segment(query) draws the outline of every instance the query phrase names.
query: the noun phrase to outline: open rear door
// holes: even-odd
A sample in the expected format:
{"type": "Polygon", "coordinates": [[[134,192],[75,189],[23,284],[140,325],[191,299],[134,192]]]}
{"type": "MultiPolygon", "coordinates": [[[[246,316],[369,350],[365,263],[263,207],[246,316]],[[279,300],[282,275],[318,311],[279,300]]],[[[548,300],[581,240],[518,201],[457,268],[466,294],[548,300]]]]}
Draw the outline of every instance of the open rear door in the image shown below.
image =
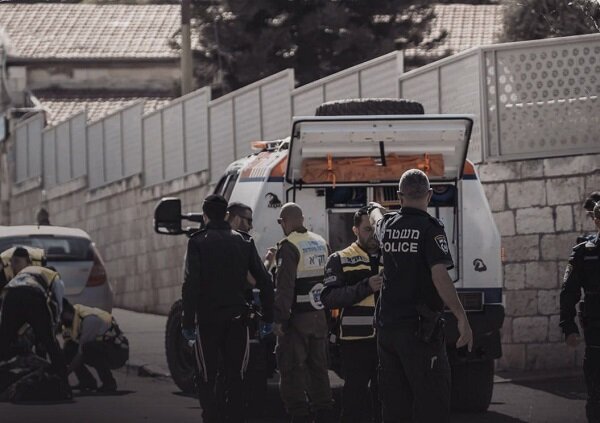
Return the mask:
{"type": "Polygon", "coordinates": [[[419,168],[427,173],[431,181],[455,181],[461,179],[473,122],[473,115],[419,115],[369,116],[345,116],[301,117],[294,120],[285,181],[294,185],[366,184],[375,183],[397,182],[403,171],[412,168],[419,168]]]}

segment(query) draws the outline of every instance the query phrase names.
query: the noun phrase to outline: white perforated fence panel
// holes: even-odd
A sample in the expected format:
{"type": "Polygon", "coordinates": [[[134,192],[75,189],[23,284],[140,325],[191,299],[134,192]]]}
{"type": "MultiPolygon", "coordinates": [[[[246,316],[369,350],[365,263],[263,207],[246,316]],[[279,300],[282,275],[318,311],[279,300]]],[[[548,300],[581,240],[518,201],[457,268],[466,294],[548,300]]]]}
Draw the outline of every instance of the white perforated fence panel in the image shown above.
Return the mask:
{"type": "Polygon", "coordinates": [[[401,52],[396,51],[337,73],[295,89],[292,94],[292,108],[294,116],[312,116],[319,105],[326,101],[330,101],[351,98],[398,98],[398,92],[397,78],[403,72],[403,57],[401,52]]]}
{"type": "Polygon", "coordinates": [[[210,92],[209,88],[203,88],[172,102],[167,106],[149,115],[143,117],[141,132],[143,136],[143,168],[145,185],[148,186],[178,178],[188,174],[208,169],[209,164],[208,105],[210,98],[210,92]]]}
{"type": "Polygon", "coordinates": [[[434,63],[423,68],[402,75],[399,79],[400,97],[419,102],[424,106],[425,114],[473,114],[475,118],[468,153],[468,158],[477,163],[483,161],[481,123],[480,74],[480,52],[472,50],[460,55],[434,63]]]}
{"type": "Polygon", "coordinates": [[[88,126],[87,131],[88,141],[89,185],[91,189],[97,188],[107,184],[115,182],[142,172],[142,126],[141,119],[143,111],[143,102],[140,102],[112,114],[88,126]]]}
{"type": "Polygon", "coordinates": [[[211,105],[209,110],[210,130],[211,163],[210,167],[211,175],[211,181],[215,182],[220,178],[228,164],[232,162],[235,156],[234,147],[235,142],[234,133],[233,106],[233,99],[219,102],[211,105]]]}
{"type": "Polygon", "coordinates": [[[46,128],[42,134],[43,150],[44,176],[43,180],[45,188],[51,188],[87,174],[87,146],[86,113],[82,112],[55,126],[46,128]]]}
{"type": "Polygon", "coordinates": [[[44,124],[44,115],[40,113],[15,126],[15,160],[16,164],[15,173],[15,180],[17,183],[22,182],[28,179],[42,176],[42,132],[44,124]]]}
{"type": "Polygon", "coordinates": [[[486,81],[489,122],[489,153],[492,158],[505,159],[562,155],[600,151],[600,79],[600,34],[497,46],[485,51],[486,81]]]}
{"type": "Polygon", "coordinates": [[[211,160],[210,164],[211,172],[211,181],[216,182],[221,176],[225,169],[233,160],[244,157],[252,152],[251,147],[252,141],[282,138],[288,136],[291,126],[291,97],[294,81],[294,75],[292,70],[285,70],[213,101],[210,105],[210,132],[211,160]]]}

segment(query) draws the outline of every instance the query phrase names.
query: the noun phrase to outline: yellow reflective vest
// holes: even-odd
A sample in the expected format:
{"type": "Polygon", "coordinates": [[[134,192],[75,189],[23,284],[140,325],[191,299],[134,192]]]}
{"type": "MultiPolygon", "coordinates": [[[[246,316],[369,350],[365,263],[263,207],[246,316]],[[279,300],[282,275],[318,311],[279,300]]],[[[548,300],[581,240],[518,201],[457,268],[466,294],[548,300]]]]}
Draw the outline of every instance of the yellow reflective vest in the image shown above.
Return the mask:
{"type": "Polygon", "coordinates": [[[299,257],[295,285],[295,302],[292,308],[294,312],[303,312],[319,310],[324,308],[320,300],[320,293],[323,288],[324,268],[328,254],[328,249],[326,241],[319,235],[309,231],[303,232],[295,232],[289,234],[286,239],[296,247],[299,253],[299,257]]]}
{"type": "Polygon", "coordinates": [[[111,326],[113,323],[113,318],[109,313],[100,309],[86,306],[79,304],[75,304],[74,307],[75,311],[72,325],[69,327],[65,327],[63,331],[63,338],[78,341],[80,334],[82,320],[86,317],[91,316],[96,316],[108,325],[111,326]]]}
{"type": "Polygon", "coordinates": [[[22,287],[32,287],[41,290],[45,295],[49,295],[53,284],[59,279],[58,273],[50,269],[39,266],[28,266],[19,272],[16,276],[11,279],[5,287],[7,289],[22,287]]]}

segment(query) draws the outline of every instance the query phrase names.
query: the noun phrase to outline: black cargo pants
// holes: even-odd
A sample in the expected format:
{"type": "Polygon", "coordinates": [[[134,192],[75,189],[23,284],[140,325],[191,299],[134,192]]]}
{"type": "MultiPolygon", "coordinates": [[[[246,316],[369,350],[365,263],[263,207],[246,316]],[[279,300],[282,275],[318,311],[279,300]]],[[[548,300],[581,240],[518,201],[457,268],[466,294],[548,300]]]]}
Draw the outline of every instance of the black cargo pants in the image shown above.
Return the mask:
{"type": "Polygon", "coordinates": [[[370,417],[366,420],[377,423],[381,422],[381,405],[379,399],[377,370],[378,366],[377,346],[376,339],[343,341],[340,346],[341,369],[344,380],[342,399],[341,423],[363,422],[370,411],[370,417]]]}
{"type": "Polygon", "coordinates": [[[586,404],[586,414],[589,423],[600,423],[600,323],[598,327],[586,328],[584,330],[586,345],[583,368],[587,391],[588,396],[586,404]]]}
{"type": "Polygon", "coordinates": [[[53,326],[54,324],[44,294],[35,288],[25,287],[7,289],[0,313],[0,360],[12,358],[13,352],[10,346],[17,340],[19,329],[26,323],[30,325],[35,335],[36,343],[41,344],[47,352],[51,363],[51,369],[67,387],[67,377],[66,362],[62,351],[54,334],[53,326]]]}
{"type": "Polygon", "coordinates": [[[383,421],[391,423],[407,422],[428,423],[443,423],[448,421],[450,405],[451,374],[442,331],[428,344],[418,339],[415,335],[417,322],[408,324],[400,328],[378,328],[378,351],[380,363],[379,374],[379,387],[382,406],[383,421]]]}
{"type": "Polygon", "coordinates": [[[244,421],[243,379],[249,357],[249,334],[246,320],[244,315],[237,319],[211,322],[203,321],[197,327],[197,337],[195,347],[195,354],[198,373],[197,382],[199,400],[203,410],[203,423],[224,422],[239,423],[244,421]],[[224,374],[220,381],[224,385],[219,387],[223,392],[217,392],[217,375],[220,366],[224,374]],[[221,394],[224,398],[225,405],[223,410],[219,400],[221,394]]]}

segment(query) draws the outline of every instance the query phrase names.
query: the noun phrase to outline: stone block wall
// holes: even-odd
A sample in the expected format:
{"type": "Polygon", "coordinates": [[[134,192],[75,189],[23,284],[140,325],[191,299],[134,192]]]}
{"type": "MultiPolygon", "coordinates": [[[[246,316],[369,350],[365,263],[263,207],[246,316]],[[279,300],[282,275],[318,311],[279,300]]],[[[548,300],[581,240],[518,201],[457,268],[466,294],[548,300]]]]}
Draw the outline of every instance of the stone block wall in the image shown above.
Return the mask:
{"type": "Polygon", "coordinates": [[[582,349],[572,350],[565,346],[559,326],[559,295],[565,267],[572,247],[580,234],[594,231],[593,221],[586,217],[582,207],[583,200],[591,191],[600,190],[600,155],[584,155],[579,156],[481,164],[478,170],[497,225],[502,236],[502,244],[505,253],[504,278],[506,317],[502,335],[504,355],[497,365],[504,369],[539,369],[569,367],[581,365],[582,349]]]}
{"type": "Polygon", "coordinates": [[[52,224],[80,228],[88,232],[97,246],[104,260],[111,285],[115,295],[115,306],[137,311],[167,314],[174,301],[180,298],[183,260],[187,238],[183,236],[168,236],[156,234],[153,229],[153,213],[157,201],[163,196],[175,196],[180,197],[185,211],[200,210],[202,201],[208,190],[208,174],[204,172],[144,189],[140,174],[89,192],[84,181],[76,180],[44,192],[39,186],[24,188],[14,187],[10,205],[10,225],[34,224],[37,211],[42,205],[48,209],[52,224]]]}
{"type": "MultiPolygon", "coordinates": [[[[600,189],[600,155],[579,156],[483,164],[477,168],[500,232],[505,253],[504,278],[506,317],[502,335],[504,357],[497,363],[500,369],[539,369],[581,366],[582,350],[572,351],[564,345],[558,325],[558,302],[563,273],[571,248],[579,234],[593,231],[592,221],[586,218],[581,207],[583,199],[589,192],[600,189]]],[[[83,228],[91,235],[103,256],[115,295],[115,305],[133,310],[166,314],[174,301],[180,297],[183,258],[186,242],[185,236],[168,236],[155,234],[153,230],[153,213],[157,200],[164,196],[180,196],[185,211],[198,211],[209,189],[207,171],[151,187],[143,187],[142,176],[138,175],[89,192],[84,178],[43,192],[39,181],[28,181],[22,186],[13,186],[10,201],[10,224],[32,224],[39,206],[47,206],[53,224],[83,228]]]]}

